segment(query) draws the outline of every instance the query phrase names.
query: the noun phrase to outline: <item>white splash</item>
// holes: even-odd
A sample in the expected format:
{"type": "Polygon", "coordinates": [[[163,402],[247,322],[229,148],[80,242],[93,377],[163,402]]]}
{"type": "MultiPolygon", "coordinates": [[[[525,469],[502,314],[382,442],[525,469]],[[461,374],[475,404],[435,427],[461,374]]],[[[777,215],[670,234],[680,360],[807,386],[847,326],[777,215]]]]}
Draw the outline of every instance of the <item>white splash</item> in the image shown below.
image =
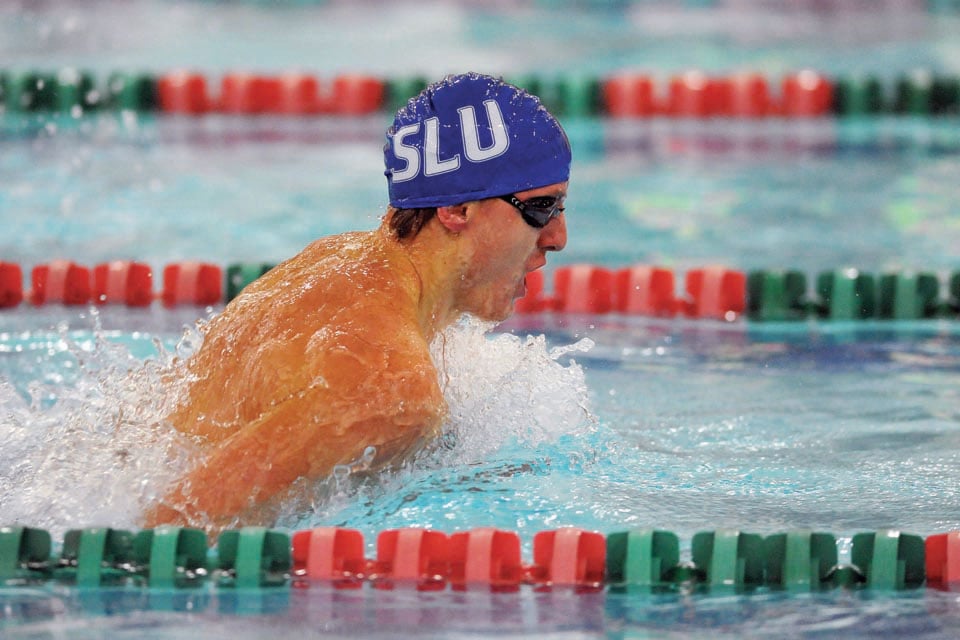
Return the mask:
{"type": "Polygon", "coordinates": [[[482,460],[511,440],[531,449],[544,442],[553,441],[564,435],[583,434],[593,429],[597,423],[588,406],[588,390],[582,368],[573,359],[565,366],[559,361],[572,353],[585,352],[593,347],[593,342],[585,338],[572,345],[548,349],[543,335],[521,338],[515,335],[489,333],[494,324],[466,316],[437,337],[431,348],[434,361],[440,373],[440,380],[448,406],[448,416],[444,431],[448,444],[442,460],[450,464],[463,464],[482,460]]]}
{"type": "Polygon", "coordinates": [[[0,525],[16,524],[48,529],[57,538],[69,528],[96,526],[135,529],[137,519],[142,510],[171,480],[188,467],[194,455],[191,445],[164,421],[179,386],[171,374],[180,366],[178,355],[164,351],[158,342],[159,356],[144,361],[133,357],[126,346],[106,340],[98,327],[91,338],[71,337],[63,327],[54,351],[68,352],[74,357],[66,367],[78,367],[76,381],[70,384],[55,372],[46,375],[53,383],[37,380],[28,383],[29,400],[25,400],[9,382],[0,379],[0,440],[4,443],[0,457],[0,525]]]}
{"type": "MultiPolygon", "coordinates": [[[[203,340],[196,328],[187,331],[172,354],[157,341],[157,355],[144,361],[133,356],[125,345],[107,340],[98,326],[84,338],[62,328],[43,373],[27,385],[27,401],[9,381],[0,381],[0,525],[23,525],[48,529],[57,540],[70,528],[97,526],[136,529],[139,513],[199,459],[199,451],[165,420],[184,387],[183,361],[203,340]]],[[[414,458],[412,467],[436,468],[483,461],[507,443],[534,450],[539,444],[594,430],[596,421],[588,409],[588,393],[582,369],[569,356],[593,347],[589,340],[549,350],[544,336],[522,338],[508,334],[491,334],[491,324],[466,317],[439,336],[431,348],[449,410],[443,438],[414,458]]],[[[370,480],[362,459],[357,464],[337,469],[332,478],[309,487],[301,482],[281,513],[281,520],[295,520],[311,510],[314,515],[335,507],[330,501],[350,500],[353,473],[370,480]]]]}
{"type": "Polygon", "coordinates": [[[286,501],[277,521],[283,527],[298,529],[349,521],[353,527],[369,520],[379,525],[393,504],[387,496],[409,492],[409,482],[418,486],[423,475],[444,474],[457,467],[483,465],[507,449],[512,461],[528,452],[530,461],[543,456],[539,445],[556,443],[562,436],[585,436],[596,432],[598,422],[588,407],[588,391],[583,370],[569,355],[590,350],[594,342],[585,338],[571,345],[548,349],[545,337],[492,333],[495,324],[466,316],[439,335],[431,345],[431,355],[436,366],[448,411],[442,435],[400,468],[371,476],[362,460],[336,468],[331,479],[314,483],[286,501]]]}

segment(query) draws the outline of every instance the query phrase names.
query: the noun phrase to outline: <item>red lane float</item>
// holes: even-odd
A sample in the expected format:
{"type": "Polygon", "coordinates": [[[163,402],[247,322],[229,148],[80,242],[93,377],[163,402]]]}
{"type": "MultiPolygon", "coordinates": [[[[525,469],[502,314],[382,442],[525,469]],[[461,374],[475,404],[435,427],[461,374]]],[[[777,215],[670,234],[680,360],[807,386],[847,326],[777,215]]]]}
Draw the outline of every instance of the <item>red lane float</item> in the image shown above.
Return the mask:
{"type": "MultiPolygon", "coordinates": [[[[881,88],[875,78],[862,82],[846,78],[832,79],[812,70],[801,70],[781,77],[776,99],[771,96],[768,78],[755,71],[715,77],[696,69],[668,78],[662,87],[651,76],[624,70],[603,78],[588,79],[593,87],[599,85],[602,100],[584,107],[585,112],[619,118],[663,115],[686,118],[731,117],[757,118],[776,114],[797,118],[856,112],[903,112],[895,105],[859,104],[851,106],[848,100],[834,104],[834,93],[866,92],[873,96],[881,88]]],[[[178,70],[155,77],[145,74],[114,74],[108,83],[114,98],[108,106],[149,111],[158,107],[163,112],[197,115],[215,111],[246,114],[269,113],[367,115],[395,104],[398,94],[409,95],[422,87],[424,82],[409,83],[409,79],[388,80],[364,74],[343,74],[318,84],[318,79],[299,72],[264,75],[232,71],[212,81],[198,72],[178,70]],[[207,84],[217,81],[220,95],[210,96],[207,84]],[[398,92],[386,101],[387,94],[398,92]]],[[[956,103],[956,77],[925,74],[921,81],[910,77],[897,87],[900,93],[908,92],[919,112],[948,112],[956,103]]],[[[40,73],[52,81],[60,78],[67,106],[78,86],[64,74],[40,73]]],[[[33,107],[47,110],[56,106],[43,96],[34,96],[33,107]]],[[[533,76],[528,84],[551,84],[546,79],[533,76]]],[[[571,83],[561,79],[561,94],[571,83]]]]}
{"type": "Polygon", "coordinates": [[[925,542],[926,576],[928,582],[950,590],[960,590],[960,531],[952,531],[948,533],[929,536],[925,542]]]}
{"type": "Polygon", "coordinates": [[[489,528],[479,528],[466,532],[453,533],[449,540],[450,562],[450,580],[452,588],[459,591],[477,589],[501,592],[517,590],[524,578],[525,571],[521,558],[521,545],[519,535],[513,532],[489,528]]]}
{"type": "Polygon", "coordinates": [[[607,115],[617,118],[640,117],[651,117],[657,112],[653,80],[648,76],[623,74],[609,78],[603,83],[602,90],[603,102],[607,115]]]}
{"type": "Polygon", "coordinates": [[[320,527],[315,529],[295,532],[292,538],[292,556],[294,575],[305,577],[311,581],[328,583],[339,589],[357,589],[361,587],[368,571],[367,562],[364,555],[364,541],[362,533],[356,530],[333,527],[320,527]]]}
{"type": "Polygon", "coordinates": [[[376,588],[391,590],[398,586],[415,587],[420,591],[444,590],[449,572],[449,559],[448,538],[446,534],[441,532],[416,528],[405,528],[380,532],[377,541],[377,579],[375,583],[376,588]]]}
{"type": "Polygon", "coordinates": [[[772,114],[776,110],[770,94],[768,83],[765,77],[755,73],[745,73],[731,76],[728,80],[729,86],[729,92],[727,105],[729,115],[733,117],[762,118],[772,114]]]}
{"type": "Polygon", "coordinates": [[[695,318],[709,318],[733,321],[746,310],[746,277],[744,273],[720,267],[710,267],[692,270],[686,273],[685,289],[690,298],[682,304],[686,315],[695,318]]]}
{"type": "Polygon", "coordinates": [[[700,71],[691,71],[672,78],[669,83],[666,111],[672,117],[686,117],[701,118],[709,116],[711,107],[709,91],[710,79],[700,71]]]}
{"type": "Polygon", "coordinates": [[[365,115],[377,112],[381,109],[384,103],[385,88],[382,80],[371,76],[347,74],[334,77],[330,92],[326,94],[322,94],[318,104],[320,112],[343,115],[365,115]]]}
{"type": "Polygon", "coordinates": [[[588,313],[597,314],[608,313],[611,309],[613,282],[613,274],[610,270],[593,265],[581,264],[557,268],[554,274],[554,282],[557,310],[570,313],[588,313]]]}
{"type": "Polygon", "coordinates": [[[727,78],[711,78],[699,71],[691,71],[670,79],[666,111],[670,116],[685,118],[706,118],[729,115],[732,90],[732,85],[727,78]]]}
{"type": "Polygon", "coordinates": [[[728,117],[731,115],[733,92],[734,91],[732,81],[726,77],[721,77],[717,78],[710,78],[707,87],[707,117],[728,117]]]}
{"type": "Polygon", "coordinates": [[[91,278],[90,269],[68,260],[56,260],[49,263],[35,266],[31,272],[31,279],[32,289],[30,295],[31,302],[36,306],[52,303],[60,303],[66,305],[83,305],[89,303],[91,299],[91,278]]]}
{"type": "Polygon", "coordinates": [[[220,111],[231,113],[257,113],[262,110],[259,106],[258,96],[259,90],[259,78],[249,74],[241,73],[228,73],[221,80],[220,94],[218,106],[220,111]]]}
{"type": "Polygon", "coordinates": [[[317,79],[309,75],[298,73],[289,73],[279,76],[279,94],[276,103],[273,107],[272,112],[284,114],[309,114],[316,113],[319,109],[319,83],[317,79]]]}
{"type": "Polygon", "coordinates": [[[790,117],[813,117],[826,115],[831,112],[833,97],[833,88],[830,82],[822,75],[814,71],[805,70],[794,74],[789,75],[784,78],[782,86],[782,110],[784,115],[790,117]]]}
{"type": "Polygon", "coordinates": [[[223,274],[221,268],[215,265],[193,261],[184,262],[167,265],[163,272],[163,289],[161,298],[165,306],[172,307],[183,305],[211,306],[223,301],[223,274]]]}
{"type": "Polygon", "coordinates": [[[152,270],[147,264],[129,261],[112,261],[112,262],[96,265],[93,272],[93,299],[96,304],[123,304],[133,307],[143,307],[148,306],[152,303],[154,296],[153,291],[152,270]]]}
{"type": "Polygon", "coordinates": [[[228,73],[221,79],[221,91],[219,101],[219,110],[225,113],[248,114],[256,114],[277,111],[280,102],[281,84],[279,78],[262,76],[244,73],[228,73]]]}
{"type": "Polygon", "coordinates": [[[636,265],[615,271],[612,301],[613,311],[636,315],[668,317],[676,315],[678,304],[675,294],[675,281],[673,272],[667,269],[644,265],[636,265]]]}
{"type": "Polygon", "coordinates": [[[158,78],[157,87],[161,111],[170,113],[191,114],[196,115],[208,112],[212,106],[212,102],[208,95],[206,78],[202,75],[183,71],[177,71],[158,78]]]}
{"type": "Polygon", "coordinates": [[[606,556],[606,539],[602,534],[571,527],[566,527],[551,531],[543,531],[536,534],[533,543],[533,565],[530,569],[531,580],[540,591],[558,587],[585,589],[599,589],[604,585],[606,556]]]}
{"type": "Polygon", "coordinates": [[[23,301],[23,275],[21,267],[17,264],[4,262],[0,261],[0,308],[9,308],[17,306],[23,301]]]}

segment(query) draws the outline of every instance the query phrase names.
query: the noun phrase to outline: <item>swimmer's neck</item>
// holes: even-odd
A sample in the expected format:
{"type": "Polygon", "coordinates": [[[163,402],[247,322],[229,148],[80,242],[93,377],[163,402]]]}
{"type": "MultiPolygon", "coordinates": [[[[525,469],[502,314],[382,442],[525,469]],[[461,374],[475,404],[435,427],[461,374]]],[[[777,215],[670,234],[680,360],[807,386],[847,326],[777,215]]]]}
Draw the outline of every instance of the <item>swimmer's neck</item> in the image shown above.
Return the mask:
{"type": "MultiPolygon", "coordinates": [[[[378,231],[383,241],[404,256],[411,269],[411,278],[415,289],[413,293],[417,301],[417,316],[424,335],[428,341],[460,317],[462,313],[457,302],[469,256],[467,246],[441,226],[432,221],[423,227],[414,238],[402,240],[397,239],[385,222],[378,231]]],[[[404,268],[399,263],[397,268],[404,268]]]]}

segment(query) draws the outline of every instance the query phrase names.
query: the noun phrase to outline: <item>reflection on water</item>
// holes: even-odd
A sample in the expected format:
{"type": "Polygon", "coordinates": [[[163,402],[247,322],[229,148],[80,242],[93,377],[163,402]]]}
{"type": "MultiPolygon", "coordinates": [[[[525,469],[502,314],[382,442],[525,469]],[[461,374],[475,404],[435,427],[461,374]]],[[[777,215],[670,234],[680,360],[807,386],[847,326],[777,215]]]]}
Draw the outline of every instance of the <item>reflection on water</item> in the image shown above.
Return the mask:
{"type": "Polygon", "coordinates": [[[781,638],[785,637],[916,638],[927,640],[954,638],[960,615],[955,594],[923,589],[916,592],[873,594],[866,592],[832,591],[814,594],[764,592],[738,595],[719,593],[681,594],[534,592],[528,589],[507,594],[395,591],[335,591],[316,586],[305,589],[266,589],[249,591],[175,592],[105,589],[87,591],[67,589],[0,589],[0,601],[5,607],[5,622],[15,624],[23,636],[34,630],[80,637],[179,638],[185,635],[259,639],[266,634],[293,633],[303,636],[383,638],[414,634],[418,637],[475,637],[479,634],[502,636],[533,633],[546,638],[781,638]]]}
{"type": "MultiPolygon", "coordinates": [[[[384,477],[341,477],[311,508],[287,514],[284,525],[339,524],[361,528],[369,540],[382,529],[416,524],[449,531],[490,524],[519,531],[527,549],[536,530],[570,524],[610,532],[634,526],[667,527],[687,542],[695,531],[738,526],[763,533],[808,526],[845,536],[890,525],[923,535],[960,527],[959,345],[956,330],[942,325],[806,324],[791,327],[559,317],[514,319],[509,337],[462,333],[447,392],[456,411],[446,438],[411,465],[384,477]],[[594,346],[566,354],[553,352],[585,338],[594,346]]],[[[750,68],[773,78],[805,66],[837,74],[874,72],[886,83],[916,66],[958,74],[958,16],[948,0],[620,2],[540,0],[523,3],[451,2],[289,2],[131,2],[63,1],[0,4],[0,52],[8,69],[82,67],[103,74],[121,68],[200,68],[214,77],[226,69],[315,69],[327,76],[349,50],[352,68],[394,78],[422,72],[433,77],[483,60],[491,73],[608,74],[623,69],[723,72],[750,68]],[[426,27],[432,38],[410,39],[426,27]]],[[[809,274],[835,268],[956,270],[959,141],[956,117],[930,121],[904,118],[800,122],[567,122],[576,157],[568,207],[570,243],[557,263],[659,263],[680,270],[715,262],[738,268],[795,268],[809,274]]],[[[380,152],[385,121],[203,119],[195,121],[115,114],[71,119],[7,116],[0,123],[0,215],[6,223],[0,256],[29,266],[63,256],[86,264],[128,256],[154,264],[198,258],[220,263],[282,260],[319,235],[378,225],[385,201],[380,152]]],[[[0,620],[26,635],[167,636],[210,634],[252,638],[287,629],[344,636],[521,634],[570,637],[953,637],[958,615],[956,595],[929,591],[900,597],[841,592],[811,596],[531,594],[512,595],[284,592],[257,594],[75,592],[57,588],[0,590],[0,620]]],[[[18,310],[0,315],[0,500],[5,518],[26,518],[32,526],[133,525],[139,499],[149,494],[189,451],[163,437],[164,401],[151,393],[192,316],[103,310],[99,337],[86,319],[57,331],[58,310],[18,310]]]]}
{"type": "MultiPolygon", "coordinates": [[[[903,117],[863,121],[796,121],[736,122],[572,120],[566,123],[575,157],[568,208],[569,246],[550,263],[589,263],[605,265],[658,264],[680,272],[713,263],[740,269],[798,269],[813,278],[817,273],[850,266],[876,273],[905,269],[949,273],[960,233],[953,206],[960,194],[955,176],[960,169],[960,132],[955,118],[915,121],[903,117]]],[[[355,120],[210,117],[200,119],[134,118],[129,122],[108,115],[54,127],[32,115],[27,121],[0,117],[0,142],[11,151],[0,156],[0,212],[9,224],[0,254],[26,268],[58,256],[89,264],[130,256],[159,268],[178,259],[201,259],[216,263],[279,261],[292,255],[317,236],[378,226],[385,204],[381,148],[384,123],[380,116],[355,120]]]]}
{"type": "MultiPolygon", "coordinates": [[[[195,464],[201,452],[165,421],[185,382],[183,359],[193,353],[203,338],[195,327],[187,330],[171,352],[158,340],[154,341],[155,353],[143,360],[133,357],[124,340],[111,339],[99,325],[99,312],[93,312],[89,332],[71,331],[66,321],[52,334],[44,331],[0,334],[0,354],[5,355],[4,372],[11,382],[0,380],[0,411],[8,417],[0,423],[0,438],[6,443],[0,457],[0,498],[7,521],[51,530],[57,538],[65,529],[105,522],[120,528],[135,528],[141,510],[165,492],[166,486],[195,464]]],[[[388,502],[398,483],[437,470],[440,474],[482,463],[507,444],[524,453],[593,430],[583,371],[577,364],[557,362],[589,348],[589,340],[549,351],[544,337],[519,338],[509,334],[489,335],[490,325],[468,319],[442,333],[433,348],[449,410],[443,438],[425,450],[393,479],[361,473],[357,479],[347,477],[364,467],[361,461],[313,487],[298,484],[284,509],[283,524],[306,526],[343,518],[338,509],[361,500],[367,491],[388,502]]]]}
{"type": "MultiPolygon", "coordinates": [[[[960,382],[960,337],[950,323],[866,324],[757,325],[557,315],[518,317],[488,335],[479,324],[457,327],[440,350],[451,417],[445,436],[409,465],[385,475],[354,474],[299,490],[303,499],[290,501],[280,521],[287,528],[340,523],[374,535],[382,529],[416,525],[454,531],[489,524],[526,533],[563,524],[610,532],[628,526],[664,527],[687,539],[702,529],[749,526],[759,534],[808,526],[846,537],[862,530],[892,527],[925,535],[960,526],[960,494],[953,481],[960,472],[958,390],[960,382]]],[[[171,455],[186,465],[191,453],[163,435],[163,406],[152,386],[175,347],[156,347],[153,338],[173,346],[176,327],[141,337],[114,330],[97,340],[96,334],[40,331],[0,334],[5,440],[3,486],[5,513],[54,530],[102,521],[132,527],[140,500],[154,493],[174,467],[161,463],[171,455]],[[111,470],[110,499],[104,501],[98,465],[111,470]]]]}

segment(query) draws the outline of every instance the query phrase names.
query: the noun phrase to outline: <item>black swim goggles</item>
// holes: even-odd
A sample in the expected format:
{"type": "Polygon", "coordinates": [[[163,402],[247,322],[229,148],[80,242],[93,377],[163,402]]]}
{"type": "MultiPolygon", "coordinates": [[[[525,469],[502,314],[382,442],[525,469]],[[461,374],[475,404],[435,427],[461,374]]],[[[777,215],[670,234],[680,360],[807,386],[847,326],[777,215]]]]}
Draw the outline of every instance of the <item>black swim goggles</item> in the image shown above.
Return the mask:
{"type": "Polygon", "coordinates": [[[522,201],[514,194],[500,196],[498,198],[516,207],[526,223],[535,228],[540,229],[546,226],[552,219],[557,217],[564,212],[563,199],[552,196],[543,196],[535,197],[522,201]]]}

